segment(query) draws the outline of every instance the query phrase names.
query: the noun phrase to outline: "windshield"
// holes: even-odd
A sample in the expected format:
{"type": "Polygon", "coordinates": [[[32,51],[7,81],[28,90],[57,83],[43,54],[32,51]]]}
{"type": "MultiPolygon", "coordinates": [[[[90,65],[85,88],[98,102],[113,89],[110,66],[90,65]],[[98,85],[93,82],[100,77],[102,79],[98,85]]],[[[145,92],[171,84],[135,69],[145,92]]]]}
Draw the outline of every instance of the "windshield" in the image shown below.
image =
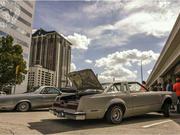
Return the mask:
{"type": "Polygon", "coordinates": [[[101,84],[104,90],[110,87],[111,85],[111,83],[103,83],[101,84]]]}
{"type": "Polygon", "coordinates": [[[36,93],[36,94],[41,92],[42,88],[43,87],[40,87],[31,92],[32,93],[36,93]]]}
{"type": "Polygon", "coordinates": [[[110,85],[111,87],[111,83],[103,83],[101,84],[103,88],[104,89],[87,89],[82,93],[102,93],[105,89],[109,88],[110,85]]]}

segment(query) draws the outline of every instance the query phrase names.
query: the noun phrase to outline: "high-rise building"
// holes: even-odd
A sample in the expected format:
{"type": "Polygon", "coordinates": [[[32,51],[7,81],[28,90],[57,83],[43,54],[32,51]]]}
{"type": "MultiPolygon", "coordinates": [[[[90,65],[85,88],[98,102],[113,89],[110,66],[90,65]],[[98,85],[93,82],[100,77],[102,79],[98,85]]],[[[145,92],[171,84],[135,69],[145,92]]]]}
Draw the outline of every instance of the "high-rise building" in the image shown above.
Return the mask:
{"type": "Polygon", "coordinates": [[[48,31],[48,32],[42,29],[38,29],[32,36],[32,42],[30,52],[30,61],[28,85],[30,88],[38,86],[47,85],[55,86],[61,88],[59,87],[64,87],[68,85],[68,80],[66,75],[68,74],[70,70],[71,56],[71,43],[63,36],[59,34],[55,31],[48,31]]]}
{"type": "MultiPolygon", "coordinates": [[[[23,50],[23,56],[27,63],[27,69],[29,66],[29,54],[31,41],[32,25],[34,13],[35,5],[35,1],[29,0],[23,0],[19,1],[15,0],[0,0],[0,36],[4,36],[9,35],[13,37],[14,39],[14,44],[18,44],[22,46],[23,50]]],[[[16,93],[21,93],[26,91],[27,89],[28,76],[26,75],[25,79],[21,85],[17,85],[16,88],[16,93]]]]}

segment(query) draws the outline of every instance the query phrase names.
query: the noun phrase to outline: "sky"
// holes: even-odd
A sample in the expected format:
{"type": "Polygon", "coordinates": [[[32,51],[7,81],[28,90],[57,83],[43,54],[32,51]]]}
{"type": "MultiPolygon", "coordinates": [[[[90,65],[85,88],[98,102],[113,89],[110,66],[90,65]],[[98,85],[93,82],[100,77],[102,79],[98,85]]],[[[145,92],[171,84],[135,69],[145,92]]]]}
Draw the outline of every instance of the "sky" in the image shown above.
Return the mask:
{"type": "Polygon", "coordinates": [[[61,34],[72,43],[72,58],[71,71],[84,69],[87,68],[91,68],[97,74],[100,81],[103,82],[109,82],[113,80],[126,81],[141,81],[140,67],[142,60],[143,74],[144,80],[147,79],[170,33],[180,11],[180,0],[129,0],[103,1],[99,0],[95,1],[87,0],[82,1],[36,1],[35,14],[33,28],[35,30],[41,28],[48,31],[54,30],[61,34]]]}

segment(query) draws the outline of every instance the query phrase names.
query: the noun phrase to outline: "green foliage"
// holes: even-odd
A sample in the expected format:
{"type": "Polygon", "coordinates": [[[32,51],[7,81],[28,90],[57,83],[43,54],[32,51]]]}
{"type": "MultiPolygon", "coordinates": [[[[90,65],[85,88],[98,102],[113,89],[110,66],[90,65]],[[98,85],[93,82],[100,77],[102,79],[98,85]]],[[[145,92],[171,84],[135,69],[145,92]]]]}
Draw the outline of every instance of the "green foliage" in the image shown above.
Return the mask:
{"type": "Polygon", "coordinates": [[[14,83],[18,84],[22,83],[25,77],[25,74],[27,74],[26,65],[26,63],[24,59],[23,58],[23,54],[22,56],[23,51],[21,46],[19,45],[13,45],[13,39],[11,36],[8,36],[4,37],[0,37],[0,89],[5,86],[11,86],[16,84],[14,83]],[[17,75],[16,74],[16,68],[19,64],[19,69],[17,75]]]}

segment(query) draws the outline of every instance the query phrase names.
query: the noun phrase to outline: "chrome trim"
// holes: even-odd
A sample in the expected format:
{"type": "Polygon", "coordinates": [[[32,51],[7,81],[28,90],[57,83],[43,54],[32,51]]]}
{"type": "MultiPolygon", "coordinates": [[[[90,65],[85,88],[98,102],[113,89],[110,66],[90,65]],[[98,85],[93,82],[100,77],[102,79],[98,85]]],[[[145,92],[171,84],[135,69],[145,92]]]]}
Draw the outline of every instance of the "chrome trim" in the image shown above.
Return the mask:
{"type": "Polygon", "coordinates": [[[78,112],[72,113],[66,112],[62,110],[63,111],[58,111],[54,109],[51,109],[48,111],[58,117],[71,119],[80,120],[85,120],[85,116],[86,116],[85,112],[78,112]]]}

